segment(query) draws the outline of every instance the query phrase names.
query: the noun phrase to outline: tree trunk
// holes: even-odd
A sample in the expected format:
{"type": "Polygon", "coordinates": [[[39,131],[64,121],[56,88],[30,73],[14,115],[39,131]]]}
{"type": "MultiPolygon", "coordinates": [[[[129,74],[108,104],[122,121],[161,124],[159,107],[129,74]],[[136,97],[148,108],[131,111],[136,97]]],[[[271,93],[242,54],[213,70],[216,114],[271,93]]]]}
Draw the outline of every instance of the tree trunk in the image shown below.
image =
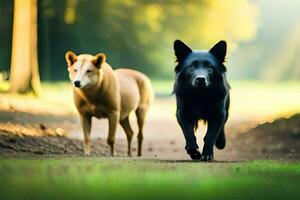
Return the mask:
{"type": "Polygon", "coordinates": [[[12,48],[12,55],[10,75],[10,92],[17,93],[24,93],[32,91],[36,94],[39,94],[41,89],[40,82],[38,67],[37,44],[37,0],[15,0],[14,3],[13,35],[12,48]]]}

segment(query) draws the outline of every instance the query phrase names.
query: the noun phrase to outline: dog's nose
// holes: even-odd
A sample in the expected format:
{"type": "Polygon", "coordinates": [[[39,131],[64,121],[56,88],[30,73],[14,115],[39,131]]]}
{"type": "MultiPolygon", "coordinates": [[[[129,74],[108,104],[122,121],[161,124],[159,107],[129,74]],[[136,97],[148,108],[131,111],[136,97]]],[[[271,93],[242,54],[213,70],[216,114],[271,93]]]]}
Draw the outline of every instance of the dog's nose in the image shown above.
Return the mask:
{"type": "Polygon", "coordinates": [[[80,85],[80,80],[79,82],[78,80],[74,82],[75,87],[78,87],[79,89],[80,85]]]}
{"type": "Polygon", "coordinates": [[[204,76],[199,76],[197,77],[196,78],[196,82],[201,83],[205,83],[206,79],[204,76]]]}

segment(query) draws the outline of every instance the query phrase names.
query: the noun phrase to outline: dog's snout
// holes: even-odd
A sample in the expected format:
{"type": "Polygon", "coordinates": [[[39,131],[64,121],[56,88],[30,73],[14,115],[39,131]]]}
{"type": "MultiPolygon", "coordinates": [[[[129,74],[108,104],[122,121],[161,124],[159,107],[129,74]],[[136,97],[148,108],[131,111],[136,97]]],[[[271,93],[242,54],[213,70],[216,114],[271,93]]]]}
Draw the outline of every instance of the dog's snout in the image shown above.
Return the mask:
{"type": "Polygon", "coordinates": [[[74,83],[75,87],[78,87],[78,89],[81,85],[80,81],[76,80],[74,83]]]}
{"type": "Polygon", "coordinates": [[[197,82],[200,83],[205,83],[206,79],[204,76],[197,76],[196,79],[197,82]]]}

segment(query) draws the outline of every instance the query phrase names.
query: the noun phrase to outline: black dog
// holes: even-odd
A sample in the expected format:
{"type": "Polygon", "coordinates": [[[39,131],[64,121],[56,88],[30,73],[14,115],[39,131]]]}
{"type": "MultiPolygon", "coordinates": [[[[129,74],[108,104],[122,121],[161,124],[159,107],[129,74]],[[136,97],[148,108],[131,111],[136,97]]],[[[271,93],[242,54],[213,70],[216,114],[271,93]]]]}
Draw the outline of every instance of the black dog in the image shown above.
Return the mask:
{"type": "Polygon", "coordinates": [[[229,91],[230,87],[226,80],[225,71],[226,73],[226,68],[223,63],[225,59],[227,49],[227,45],[225,41],[220,41],[208,51],[194,51],[179,40],[174,41],[174,48],[177,59],[177,65],[175,69],[176,74],[176,78],[174,86],[174,92],[176,96],[177,106],[176,117],[186,139],[186,144],[185,148],[192,159],[200,159],[204,161],[212,161],[214,158],[213,147],[215,144],[218,149],[224,149],[226,141],[224,130],[224,126],[228,117],[228,111],[230,102],[229,97],[229,91]],[[202,155],[199,151],[194,132],[197,128],[198,120],[203,120],[208,123],[207,133],[204,138],[204,145],[202,155]]]}

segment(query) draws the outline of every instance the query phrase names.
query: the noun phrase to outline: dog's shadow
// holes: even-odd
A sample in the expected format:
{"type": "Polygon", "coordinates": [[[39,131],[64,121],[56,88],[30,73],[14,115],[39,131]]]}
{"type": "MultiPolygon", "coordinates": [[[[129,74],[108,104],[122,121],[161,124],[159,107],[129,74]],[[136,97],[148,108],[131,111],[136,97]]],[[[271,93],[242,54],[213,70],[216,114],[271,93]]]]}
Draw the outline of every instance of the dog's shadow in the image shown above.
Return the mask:
{"type": "Polygon", "coordinates": [[[237,163],[246,162],[243,160],[236,160],[232,161],[220,160],[215,160],[211,162],[207,162],[198,160],[177,160],[163,159],[161,160],[156,160],[156,162],[165,163],[199,163],[206,164],[221,163],[225,163],[223,164],[228,163],[228,164],[232,163],[237,163]]]}

